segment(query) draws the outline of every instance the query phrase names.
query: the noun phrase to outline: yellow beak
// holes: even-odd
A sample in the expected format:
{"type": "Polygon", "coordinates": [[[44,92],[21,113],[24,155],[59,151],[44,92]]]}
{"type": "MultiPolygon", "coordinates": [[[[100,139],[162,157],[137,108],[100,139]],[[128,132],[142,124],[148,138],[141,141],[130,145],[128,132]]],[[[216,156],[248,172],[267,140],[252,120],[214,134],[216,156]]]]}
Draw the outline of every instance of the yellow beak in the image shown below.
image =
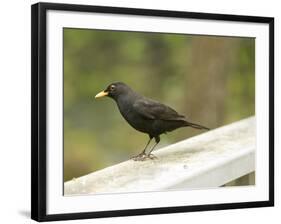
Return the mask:
{"type": "Polygon", "coordinates": [[[97,98],[103,97],[108,95],[108,92],[103,91],[99,93],[94,97],[97,98]]]}

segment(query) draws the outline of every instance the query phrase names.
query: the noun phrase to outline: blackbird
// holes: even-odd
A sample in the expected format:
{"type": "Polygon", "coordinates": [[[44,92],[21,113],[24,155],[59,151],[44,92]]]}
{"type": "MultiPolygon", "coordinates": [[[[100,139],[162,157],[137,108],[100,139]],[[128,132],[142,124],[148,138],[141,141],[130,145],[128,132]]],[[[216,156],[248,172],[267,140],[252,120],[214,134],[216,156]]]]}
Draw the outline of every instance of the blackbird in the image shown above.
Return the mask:
{"type": "Polygon", "coordinates": [[[116,82],[111,84],[103,91],[97,94],[94,98],[99,98],[105,96],[112,98],[116,102],[120,112],[124,118],[132,127],[141,132],[149,134],[149,140],[144,148],[141,153],[132,158],[136,161],[142,161],[148,158],[152,159],[157,158],[151,153],[155,147],[160,141],[160,135],[167,132],[170,132],[178,128],[185,127],[192,127],[192,128],[209,130],[209,128],[188,121],[185,116],[179,114],[172,108],[154,100],[145,97],[139,94],[134,91],[127,85],[121,82],[116,82]],[[149,144],[154,137],[156,143],[155,143],[148,153],[146,153],[146,149],[149,144]]]}

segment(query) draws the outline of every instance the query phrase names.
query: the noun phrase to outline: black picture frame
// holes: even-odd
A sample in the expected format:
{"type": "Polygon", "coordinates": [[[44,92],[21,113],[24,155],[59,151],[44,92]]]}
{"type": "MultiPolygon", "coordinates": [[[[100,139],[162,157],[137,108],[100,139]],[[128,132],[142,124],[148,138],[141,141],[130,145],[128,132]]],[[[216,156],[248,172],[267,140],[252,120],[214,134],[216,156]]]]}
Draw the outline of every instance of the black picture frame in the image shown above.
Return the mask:
{"type": "Polygon", "coordinates": [[[107,217],[141,215],[152,214],[171,213],[227,209],[248,208],[274,206],[274,18],[268,17],[263,17],[219,14],[171,11],[130,8],[108,7],[84,5],[45,3],[32,4],[31,17],[31,23],[32,27],[31,34],[32,39],[31,52],[31,78],[31,93],[32,97],[31,114],[32,137],[31,172],[32,177],[31,184],[31,218],[38,221],[49,221],[107,217]],[[269,200],[265,201],[204,205],[169,207],[123,210],[78,213],[58,214],[54,214],[50,215],[46,213],[46,143],[46,127],[47,129],[46,114],[46,68],[46,14],[48,10],[59,10],[81,12],[95,12],[117,14],[162,17],[187,18],[211,20],[249,22],[269,24],[269,107],[269,167],[269,200]]]}

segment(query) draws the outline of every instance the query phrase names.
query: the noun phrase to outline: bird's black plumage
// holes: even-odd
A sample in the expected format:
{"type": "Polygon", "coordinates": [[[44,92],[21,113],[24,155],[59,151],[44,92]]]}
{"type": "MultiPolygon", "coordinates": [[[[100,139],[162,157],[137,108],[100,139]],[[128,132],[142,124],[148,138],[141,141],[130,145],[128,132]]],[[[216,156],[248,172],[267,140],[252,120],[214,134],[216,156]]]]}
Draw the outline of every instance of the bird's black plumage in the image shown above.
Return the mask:
{"type": "Polygon", "coordinates": [[[120,112],[124,118],[132,127],[141,132],[148,134],[150,138],[148,143],[142,153],[135,157],[134,156],[134,160],[143,160],[146,158],[155,158],[151,153],[154,148],[160,141],[160,135],[164,133],[172,131],[178,128],[184,127],[188,127],[188,126],[199,129],[204,129],[209,130],[206,127],[187,121],[186,117],[177,113],[175,110],[170,107],[151,99],[145,97],[133,91],[130,87],[125,84],[121,82],[117,82],[109,85],[105,90],[100,93],[96,95],[96,98],[104,96],[110,97],[116,101],[118,107],[120,112]],[[147,155],[145,151],[152,138],[155,138],[156,143],[149,152],[147,155]]]}

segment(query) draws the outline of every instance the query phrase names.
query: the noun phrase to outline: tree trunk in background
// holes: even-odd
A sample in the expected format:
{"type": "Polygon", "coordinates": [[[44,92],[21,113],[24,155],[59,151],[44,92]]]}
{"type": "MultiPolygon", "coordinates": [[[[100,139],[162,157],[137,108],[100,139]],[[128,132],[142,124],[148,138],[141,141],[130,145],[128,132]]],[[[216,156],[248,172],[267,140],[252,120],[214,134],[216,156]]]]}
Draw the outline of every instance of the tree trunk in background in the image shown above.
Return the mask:
{"type": "Polygon", "coordinates": [[[202,37],[193,39],[191,46],[189,66],[188,72],[186,76],[186,85],[185,96],[183,96],[186,100],[186,106],[185,110],[191,121],[198,122],[212,128],[218,127],[223,124],[224,120],[225,101],[230,99],[227,98],[227,85],[226,85],[229,69],[233,64],[236,55],[235,46],[238,42],[235,38],[223,38],[202,36],[202,37]],[[201,82],[198,82],[199,78],[201,82]]]}

